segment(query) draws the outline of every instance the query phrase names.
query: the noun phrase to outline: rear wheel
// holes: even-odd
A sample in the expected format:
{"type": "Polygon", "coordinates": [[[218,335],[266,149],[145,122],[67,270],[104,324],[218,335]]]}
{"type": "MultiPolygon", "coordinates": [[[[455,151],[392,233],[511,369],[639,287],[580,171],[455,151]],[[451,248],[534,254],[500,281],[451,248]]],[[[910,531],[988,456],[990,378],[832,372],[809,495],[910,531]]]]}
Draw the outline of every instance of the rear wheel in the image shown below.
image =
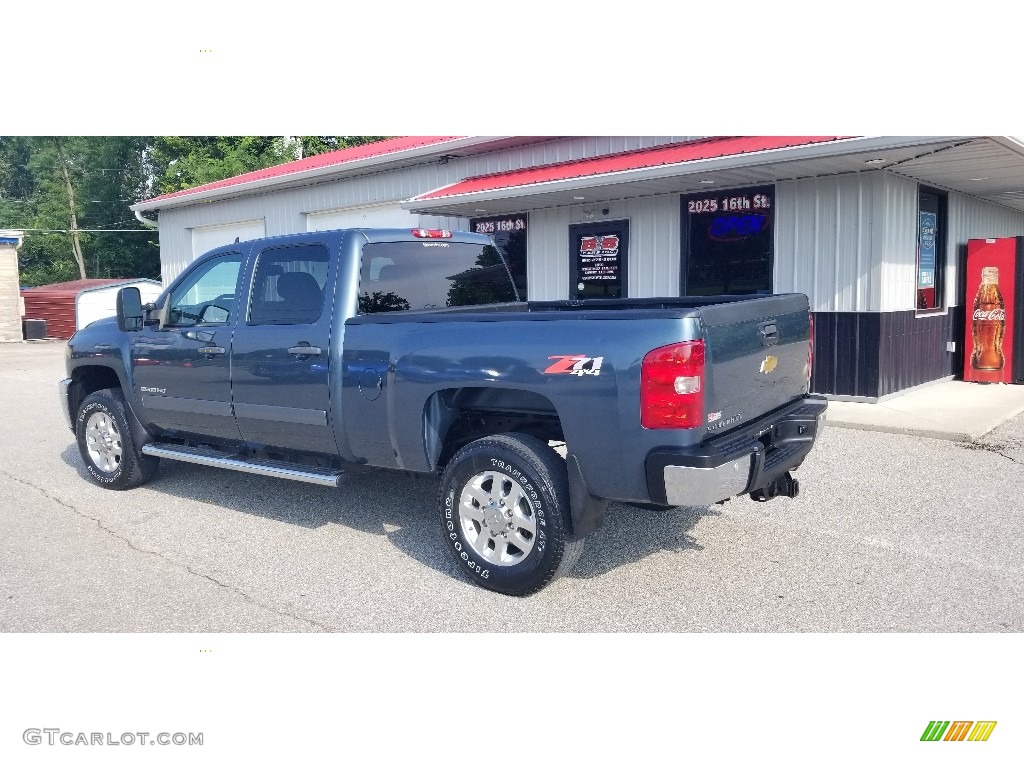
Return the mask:
{"type": "Polygon", "coordinates": [[[99,486],[116,490],[123,490],[140,485],[150,480],[155,474],[159,460],[154,457],[143,455],[135,444],[131,434],[126,407],[120,389],[106,389],[92,393],[84,399],[78,411],[76,423],[76,436],[79,450],[91,480],[99,486]]]}
{"type": "Polygon", "coordinates": [[[446,469],[441,484],[440,511],[444,537],[449,550],[463,570],[478,584],[488,589],[510,595],[522,596],[534,593],[569,570],[581,554],[583,541],[572,539],[567,472],[564,460],[543,441],[526,435],[514,433],[484,438],[469,444],[456,453],[446,469]]]}

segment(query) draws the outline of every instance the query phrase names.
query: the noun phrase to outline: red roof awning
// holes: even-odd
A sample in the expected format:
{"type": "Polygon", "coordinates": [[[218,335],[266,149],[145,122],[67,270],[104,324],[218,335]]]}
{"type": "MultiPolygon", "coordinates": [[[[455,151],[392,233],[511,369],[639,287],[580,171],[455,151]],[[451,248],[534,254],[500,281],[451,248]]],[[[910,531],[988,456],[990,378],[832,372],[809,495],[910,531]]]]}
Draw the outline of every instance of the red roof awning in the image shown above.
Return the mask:
{"type": "Polygon", "coordinates": [[[625,152],[610,155],[473,177],[415,197],[413,201],[422,201],[581,178],[717,158],[831,142],[846,137],[826,136],[755,136],[751,137],[719,137],[625,152]]]}
{"type": "Polygon", "coordinates": [[[143,201],[140,206],[151,207],[152,203],[164,201],[184,196],[190,196],[250,183],[333,166],[339,166],[365,159],[393,154],[403,151],[437,144],[461,138],[456,136],[436,136],[426,137],[409,136],[395,138],[320,154],[198,186],[165,194],[143,201]]]}

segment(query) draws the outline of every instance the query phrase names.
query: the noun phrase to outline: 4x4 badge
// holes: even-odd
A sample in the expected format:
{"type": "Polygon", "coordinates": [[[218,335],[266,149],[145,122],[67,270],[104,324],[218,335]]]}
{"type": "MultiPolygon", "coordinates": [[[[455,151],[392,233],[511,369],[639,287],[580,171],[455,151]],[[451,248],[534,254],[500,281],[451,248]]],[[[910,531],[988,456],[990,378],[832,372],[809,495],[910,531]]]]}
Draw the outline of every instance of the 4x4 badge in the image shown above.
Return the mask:
{"type": "Polygon", "coordinates": [[[544,374],[569,374],[578,376],[589,375],[599,376],[603,362],[603,357],[592,357],[580,355],[560,355],[558,356],[549,356],[548,359],[557,361],[544,370],[544,374]]]}
{"type": "Polygon", "coordinates": [[[769,374],[773,372],[777,366],[778,362],[778,358],[769,354],[761,363],[760,368],[760,373],[769,374]]]}

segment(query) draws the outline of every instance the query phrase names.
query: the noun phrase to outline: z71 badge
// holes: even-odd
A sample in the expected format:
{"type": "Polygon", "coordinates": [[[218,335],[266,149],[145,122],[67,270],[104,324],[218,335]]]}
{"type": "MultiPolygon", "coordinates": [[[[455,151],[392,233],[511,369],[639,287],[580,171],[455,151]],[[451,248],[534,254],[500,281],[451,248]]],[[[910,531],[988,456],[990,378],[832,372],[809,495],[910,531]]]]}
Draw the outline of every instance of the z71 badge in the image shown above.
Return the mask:
{"type": "Polygon", "coordinates": [[[544,370],[544,374],[569,374],[577,376],[590,375],[599,376],[603,362],[603,357],[593,357],[577,355],[561,356],[548,356],[549,360],[557,361],[544,370]]]}

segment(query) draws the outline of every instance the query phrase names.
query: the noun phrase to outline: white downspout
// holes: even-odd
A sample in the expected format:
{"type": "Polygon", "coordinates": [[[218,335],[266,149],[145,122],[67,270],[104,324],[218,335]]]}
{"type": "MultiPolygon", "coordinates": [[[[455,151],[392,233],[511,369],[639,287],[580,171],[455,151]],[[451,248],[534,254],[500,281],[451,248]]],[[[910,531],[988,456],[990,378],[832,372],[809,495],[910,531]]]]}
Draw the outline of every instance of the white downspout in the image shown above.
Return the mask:
{"type": "Polygon", "coordinates": [[[134,213],[136,219],[145,226],[149,228],[156,229],[158,228],[158,222],[155,220],[148,219],[143,216],[139,210],[135,210],[134,213]]]}

